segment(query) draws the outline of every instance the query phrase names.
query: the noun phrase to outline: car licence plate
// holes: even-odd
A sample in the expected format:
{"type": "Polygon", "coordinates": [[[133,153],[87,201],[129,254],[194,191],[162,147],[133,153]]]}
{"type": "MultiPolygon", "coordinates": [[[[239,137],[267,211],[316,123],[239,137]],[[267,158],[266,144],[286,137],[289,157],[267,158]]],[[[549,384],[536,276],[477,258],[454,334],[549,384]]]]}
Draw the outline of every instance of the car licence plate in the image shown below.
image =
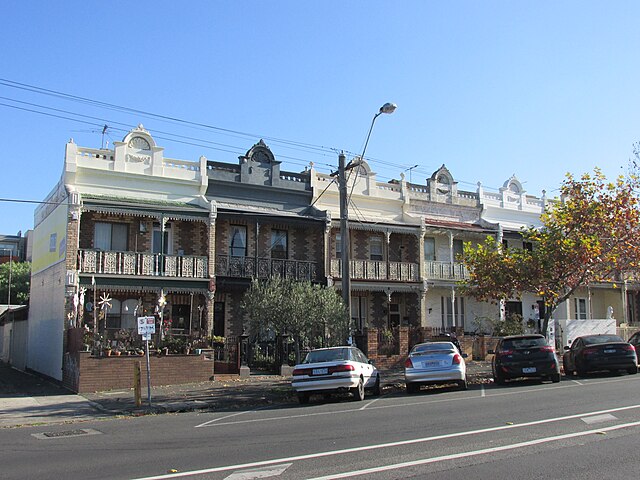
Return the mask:
{"type": "Polygon", "coordinates": [[[315,368],[317,369],[312,369],[312,375],[324,375],[328,374],[328,368],[315,368]]]}
{"type": "Polygon", "coordinates": [[[423,364],[425,368],[432,367],[438,367],[442,365],[442,362],[440,361],[433,360],[431,361],[425,361],[423,364]]]}
{"type": "Polygon", "coordinates": [[[617,351],[614,349],[604,349],[603,352],[607,354],[611,353],[615,353],[617,351]]]}
{"type": "Polygon", "coordinates": [[[535,373],[536,371],[536,367],[524,367],[522,370],[523,373],[535,373]]]}

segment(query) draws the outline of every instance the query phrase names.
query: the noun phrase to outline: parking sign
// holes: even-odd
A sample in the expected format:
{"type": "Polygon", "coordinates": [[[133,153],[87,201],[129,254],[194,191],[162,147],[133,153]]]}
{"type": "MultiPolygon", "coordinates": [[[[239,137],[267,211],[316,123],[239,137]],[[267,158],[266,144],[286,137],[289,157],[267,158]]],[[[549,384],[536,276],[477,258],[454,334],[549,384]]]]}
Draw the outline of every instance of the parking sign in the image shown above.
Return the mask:
{"type": "Polygon", "coordinates": [[[146,337],[150,336],[151,334],[155,334],[156,330],[155,325],[155,316],[147,316],[145,317],[138,317],[137,322],[138,320],[138,333],[146,337]]]}

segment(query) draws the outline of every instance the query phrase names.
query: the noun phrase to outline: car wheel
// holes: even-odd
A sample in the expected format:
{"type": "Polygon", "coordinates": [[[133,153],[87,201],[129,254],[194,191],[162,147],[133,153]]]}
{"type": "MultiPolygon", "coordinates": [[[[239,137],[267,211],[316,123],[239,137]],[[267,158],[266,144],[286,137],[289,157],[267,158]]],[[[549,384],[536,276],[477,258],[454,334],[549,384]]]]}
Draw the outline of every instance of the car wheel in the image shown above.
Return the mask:
{"type": "Polygon", "coordinates": [[[495,377],[494,375],[494,380],[497,385],[505,385],[505,379],[503,375],[499,373],[496,372],[495,377]]]}
{"type": "Polygon", "coordinates": [[[559,383],[561,379],[561,377],[559,373],[558,373],[550,375],[550,378],[553,383],[559,383]]]}
{"type": "Polygon", "coordinates": [[[587,372],[585,368],[577,364],[576,365],[576,373],[579,377],[583,377],[586,376],[587,372]]]}
{"type": "Polygon", "coordinates": [[[408,394],[412,394],[418,392],[420,386],[414,383],[406,383],[406,390],[408,394]]]}
{"type": "Polygon", "coordinates": [[[468,389],[468,385],[466,379],[462,380],[460,380],[458,381],[458,385],[461,390],[466,390],[468,389]]]}
{"type": "Polygon", "coordinates": [[[637,366],[635,367],[631,367],[628,369],[627,370],[628,374],[632,374],[630,375],[636,374],[638,373],[638,369],[637,366]]]}
{"type": "Polygon", "coordinates": [[[572,377],[574,375],[574,371],[569,368],[565,367],[564,368],[564,372],[565,376],[570,377],[572,377]]]}
{"type": "Polygon", "coordinates": [[[360,401],[364,400],[365,396],[364,382],[363,381],[361,377],[358,384],[358,386],[352,389],[353,399],[355,401],[360,401]]]}
{"type": "Polygon", "coordinates": [[[381,395],[381,388],[380,381],[380,377],[381,376],[377,375],[376,382],[372,390],[372,394],[375,396],[377,396],[381,395]]]}
{"type": "Polygon", "coordinates": [[[308,404],[310,395],[308,392],[300,392],[297,394],[300,405],[301,404],[308,404]]]}

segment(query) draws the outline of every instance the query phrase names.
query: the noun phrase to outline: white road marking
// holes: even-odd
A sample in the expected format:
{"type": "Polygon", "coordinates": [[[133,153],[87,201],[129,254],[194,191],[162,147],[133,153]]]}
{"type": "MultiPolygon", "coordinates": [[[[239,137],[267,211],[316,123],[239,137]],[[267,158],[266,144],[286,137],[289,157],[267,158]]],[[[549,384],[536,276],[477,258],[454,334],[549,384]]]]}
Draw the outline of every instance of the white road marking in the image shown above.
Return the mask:
{"type": "MultiPolygon", "coordinates": [[[[266,406],[265,407],[255,408],[257,409],[243,411],[228,415],[214,419],[199,425],[197,425],[193,428],[199,428],[204,427],[216,422],[233,417],[241,415],[248,413],[254,413],[256,412],[270,407],[266,406]]],[[[229,423],[224,423],[227,424],[229,423]]]]}
{"type": "Polygon", "coordinates": [[[240,415],[248,413],[254,412],[254,410],[246,410],[248,411],[244,411],[228,415],[214,419],[196,426],[193,428],[198,428],[202,427],[207,426],[215,422],[218,422],[222,420],[234,417],[240,415]]]}
{"type": "MultiPolygon", "coordinates": [[[[364,410],[361,408],[355,409],[354,408],[341,410],[295,414],[263,418],[242,420],[227,422],[220,422],[220,420],[245,413],[249,413],[257,411],[256,409],[250,411],[240,412],[226,417],[222,417],[196,426],[196,428],[214,426],[225,426],[249,423],[256,423],[277,421],[328,415],[347,414],[364,410]]],[[[452,398],[447,394],[443,394],[439,399],[431,399],[423,401],[419,401],[415,400],[410,402],[388,405],[376,405],[366,410],[372,410],[392,408],[394,409],[419,405],[425,405],[439,403],[448,403],[456,401],[467,401],[482,398],[475,396],[464,396],[452,398]]],[[[484,393],[487,398],[492,397],[512,395],[520,395],[539,391],[543,388],[546,392],[551,389],[556,389],[577,388],[577,385],[570,383],[566,384],[543,385],[530,388],[526,388],[508,389],[508,391],[501,390],[497,393],[484,393]]],[[[589,385],[618,382],[626,380],[624,378],[590,382],[589,385]]],[[[267,406],[260,409],[268,408],[267,406]]],[[[302,407],[306,409],[309,407],[302,407]]]]}
{"type": "MultiPolygon", "coordinates": [[[[289,457],[225,466],[146,477],[142,477],[132,480],[159,480],[197,475],[271,465],[333,456],[403,446],[474,435],[546,424],[590,416],[636,409],[640,409],[640,404],[632,405],[599,411],[589,412],[522,423],[499,426],[420,438],[351,448],[307,454],[289,457]]],[[[633,423],[595,430],[595,433],[618,428],[640,425],[640,421],[633,423]]]]}
{"type": "Polygon", "coordinates": [[[372,474],[391,470],[435,463],[445,461],[488,454],[548,443],[573,438],[579,437],[627,428],[640,426],[640,421],[594,430],[590,430],[582,432],[577,432],[549,437],[518,443],[473,451],[435,457],[372,468],[313,478],[307,480],[322,480],[339,479],[372,474]]]}
{"type": "Polygon", "coordinates": [[[583,383],[577,380],[573,380],[572,378],[572,381],[578,385],[582,385],[580,386],[584,385],[583,383]]]}
{"type": "Polygon", "coordinates": [[[381,398],[377,398],[373,400],[366,404],[358,410],[364,410],[369,406],[378,401],[381,398]]]}
{"type": "Polygon", "coordinates": [[[486,394],[484,384],[482,384],[481,387],[481,398],[486,396],[486,394]]]}
{"type": "Polygon", "coordinates": [[[601,414],[603,415],[598,415],[581,418],[586,424],[592,424],[601,423],[609,421],[613,421],[618,420],[618,418],[610,414],[601,414]]]}
{"type": "Polygon", "coordinates": [[[224,479],[225,480],[250,480],[280,476],[286,469],[292,465],[291,463],[281,465],[264,467],[255,469],[246,470],[239,472],[235,472],[224,479]]]}

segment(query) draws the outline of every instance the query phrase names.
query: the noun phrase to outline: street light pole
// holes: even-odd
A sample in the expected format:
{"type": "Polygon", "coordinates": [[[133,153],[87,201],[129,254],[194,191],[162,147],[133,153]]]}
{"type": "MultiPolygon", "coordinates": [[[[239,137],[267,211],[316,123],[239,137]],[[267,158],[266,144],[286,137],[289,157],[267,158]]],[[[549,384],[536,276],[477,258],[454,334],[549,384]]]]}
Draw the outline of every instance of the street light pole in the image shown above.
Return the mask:
{"type": "Polygon", "coordinates": [[[9,256],[9,269],[8,284],[7,307],[7,318],[11,317],[11,330],[9,348],[9,355],[8,360],[10,364],[12,360],[13,348],[13,344],[15,332],[14,330],[15,322],[13,315],[11,311],[11,294],[12,272],[12,262],[13,250],[11,249],[3,248],[2,250],[8,252],[9,256]]]}
{"type": "Polygon", "coordinates": [[[7,305],[7,309],[10,310],[11,308],[11,294],[12,272],[12,263],[13,249],[4,248],[0,250],[4,251],[8,252],[9,260],[9,267],[8,286],[7,305]]]}
{"type": "Polygon", "coordinates": [[[347,193],[347,188],[346,171],[359,166],[364,159],[365,152],[376,120],[381,114],[391,114],[396,110],[397,106],[392,103],[385,103],[374,116],[365,142],[362,154],[355,162],[351,161],[345,166],[346,158],[342,151],[339,156],[338,181],[340,204],[341,260],[342,265],[341,276],[341,280],[342,296],[345,309],[349,317],[349,326],[350,332],[349,337],[350,343],[353,343],[353,334],[356,327],[352,324],[351,301],[350,260],[350,247],[348,213],[348,205],[349,197],[347,193]]]}
{"type": "Polygon", "coordinates": [[[405,171],[409,171],[409,174],[410,178],[409,183],[412,183],[412,171],[413,169],[418,167],[417,163],[416,165],[413,166],[406,169],[405,170],[405,171]]]}

